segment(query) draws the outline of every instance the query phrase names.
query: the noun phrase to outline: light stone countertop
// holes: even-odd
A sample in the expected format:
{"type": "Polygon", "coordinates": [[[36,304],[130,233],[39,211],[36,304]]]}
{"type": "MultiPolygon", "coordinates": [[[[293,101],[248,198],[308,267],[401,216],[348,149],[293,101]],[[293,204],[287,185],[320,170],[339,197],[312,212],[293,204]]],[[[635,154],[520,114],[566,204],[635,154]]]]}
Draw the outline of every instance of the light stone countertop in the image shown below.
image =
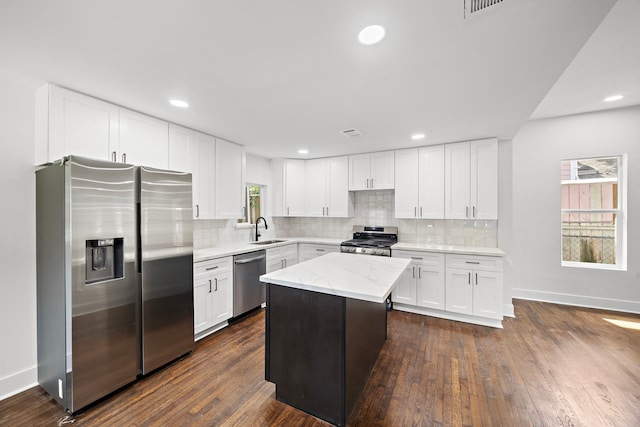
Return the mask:
{"type": "Polygon", "coordinates": [[[274,248],[291,244],[303,243],[322,244],[340,245],[340,243],[346,239],[312,238],[308,237],[287,237],[279,238],[268,238],[262,240],[280,240],[281,242],[270,244],[256,244],[249,242],[232,245],[222,246],[195,250],[193,256],[195,262],[199,262],[227,256],[231,256],[266,249],[274,248]]]}
{"type": "Polygon", "coordinates": [[[374,256],[364,256],[346,253],[330,253],[325,255],[279,270],[260,276],[260,280],[263,282],[339,296],[378,303],[383,303],[390,294],[392,290],[411,261],[410,259],[374,256]]]}
{"type": "MultiPolygon", "coordinates": [[[[264,245],[257,245],[250,242],[236,244],[195,250],[193,254],[194,262],[199,262],[227,256],[231,256],[266,249],[274,248],[291,244],[303,243],[318,244],[340,245],[341,242],[349,239],[320,238],[312,237],[288,237],[267,239],[266,240],[280,240],[282,242],[264,245]]],[[[408,243],[400,242],[392,246],[392,250],[403,250],[446,253],[469,255],[500,256],[505,256],[504,252],[498,248],[484,247],[475,247],[444,245],[438,245],[418,243],[408,243]]]]}
{"type": "Polygon", "coordinates": [[[498,256],[504,256],[505,254],[500,248],[484,247],[455,246],[451,245],[440,245],[416,243],[404,243],[400,242],[395,244],[391,247],[393,256],[393,250],[406,250],[415,251],[434,252],[458,254],[469,255],[498,256]]]}

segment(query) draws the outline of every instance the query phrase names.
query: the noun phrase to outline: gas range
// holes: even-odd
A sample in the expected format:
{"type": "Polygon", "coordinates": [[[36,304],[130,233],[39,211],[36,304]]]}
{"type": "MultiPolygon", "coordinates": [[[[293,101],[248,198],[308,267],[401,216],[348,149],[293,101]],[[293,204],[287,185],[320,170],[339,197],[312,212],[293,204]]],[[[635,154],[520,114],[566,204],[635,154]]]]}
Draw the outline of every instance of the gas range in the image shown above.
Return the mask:
{"type": "Polygon", "coordinates": [[[397,242],[398,228],[393,226],[382,227],[378,226],[363,226],[357,225],[353,227],[353,239],[341,242],[340,252],[382,256],[391,256],[391,246],[397,242]]]}

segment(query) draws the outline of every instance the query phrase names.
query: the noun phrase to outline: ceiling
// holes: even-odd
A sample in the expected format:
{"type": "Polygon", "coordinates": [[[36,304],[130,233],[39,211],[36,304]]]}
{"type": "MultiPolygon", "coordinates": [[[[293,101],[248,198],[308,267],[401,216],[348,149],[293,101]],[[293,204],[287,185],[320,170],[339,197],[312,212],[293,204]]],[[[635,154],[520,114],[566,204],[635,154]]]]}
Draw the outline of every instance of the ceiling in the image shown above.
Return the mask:
{"type": "Polygon", "coordinates": [[[245,145],[250,152],[268,157],[303,157],[296,150],[307,148],[311,158],[491,137],[511,140],[529,116],[544,117],[604,108],[599,101],[611,92],[623,91],[628,95],[620,105],[640,104],[638,89],[640,31],[632,25],[640,15],[638,0],[620,0],[595,34],[590,38],[616,0],[507,0],[465,18],[464,0],[354,0],[194,1],[151,0],[69,1],[13,0],[0,2],[0,56],[4,67],[43,81],[48,81],[245,145]],[[362,46],[357,41],[358,31],[371,23],[385,26],[388,36],[376,46],[362,46]],[[178,109],[168,104],[170,97],[189,101],[189,109],[178,109]],[[339,131],[356,127],[364,135],[347,139],[339,131]],[[409,136],[417,131],[427,135],[423,141],[412,141],[409,136]]]}

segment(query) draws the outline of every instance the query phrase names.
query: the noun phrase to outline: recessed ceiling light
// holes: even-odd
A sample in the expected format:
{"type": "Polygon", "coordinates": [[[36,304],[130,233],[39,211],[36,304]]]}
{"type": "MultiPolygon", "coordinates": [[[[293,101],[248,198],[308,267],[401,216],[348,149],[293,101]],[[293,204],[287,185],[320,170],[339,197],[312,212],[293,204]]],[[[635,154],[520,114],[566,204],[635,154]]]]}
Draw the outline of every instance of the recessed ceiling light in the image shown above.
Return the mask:
{"type": "Polygon", "coordinates": [[[172,105],[181,108],[188,108],[189,106],[189,104],[185,101],[177,99],[172,99],[168,102],[172,105]]]}
{"type": "Polygon", "coordinates": [[[623,98],[623,95],[612,95],[614,96],[610,96],[604,99],[605,102],[611,102],[619,100],[623,98]]]}
{"type": "Polygon", "coordinates": [[[413,134],[411,137],[412,140],[421,140],[425,138],[426,136],[425,134],[421,133],[415,133],[417,134],[413,134]]]}
{"type": "Polygon", "coordinates": [[[297,151],[299,152],[297,153],[302,154],[307,154],[310,152],[306,149],[301,149],[297,151]]]}
{"type": "Polygon", "coordinates": [[[366,27],[359,32],[358,38],[359,42],[364,45],[371,45],[379,43],[385,36],[385,30],[382,26],[378,25],[372,25],[366,27]]]}

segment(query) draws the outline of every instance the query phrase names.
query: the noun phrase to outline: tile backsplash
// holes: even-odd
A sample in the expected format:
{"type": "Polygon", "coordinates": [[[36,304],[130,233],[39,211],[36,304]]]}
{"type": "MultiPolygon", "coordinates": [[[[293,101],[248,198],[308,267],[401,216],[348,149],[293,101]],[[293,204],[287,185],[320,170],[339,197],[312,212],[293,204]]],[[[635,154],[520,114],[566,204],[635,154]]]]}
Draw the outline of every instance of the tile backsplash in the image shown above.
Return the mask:
{"type": "MultiPolygon", "coordinates": [[[[440,220],[398,219],[394,218],[394,190],[375,190],[373,191],[360,191],[354,193],[354,218],[337,218],[273,217],[267,218],[269,229],[260,231],[262,240],[277,237],[311,237],[332,238],[344,240],[352,238],[352,225],[398,226],[400,242],[465,246],[497,247],[498,239],[498,220],[440,220]]],[[[195,249],[251,241],[255,228],[237,228],[234,220],[196,220],[194,224],[194,245],[195,249]]]]}

